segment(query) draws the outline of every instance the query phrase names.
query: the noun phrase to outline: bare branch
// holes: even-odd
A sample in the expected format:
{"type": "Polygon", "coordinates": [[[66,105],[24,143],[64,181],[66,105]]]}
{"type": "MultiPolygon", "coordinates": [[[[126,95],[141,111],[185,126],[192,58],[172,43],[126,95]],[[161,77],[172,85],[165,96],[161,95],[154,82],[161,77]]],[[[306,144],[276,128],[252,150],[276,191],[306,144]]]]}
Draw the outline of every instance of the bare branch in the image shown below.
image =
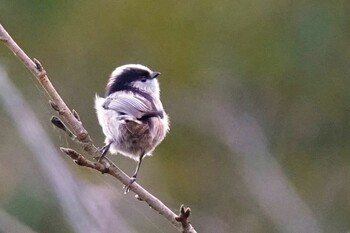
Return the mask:
{"type": "MultiPolygon", "coordinates": [[[[54,87],[48,78],[47,74],[40,62],[36,59],[31,60],[21,48],[17,44],[0,23],[0,39],[17,57],[24,65],[37,79],[47,93],[51,100],[50,104],[59,114],[67,125],[61,124],[63,122],[55,121],[58,125],[60,129],[70,127],[75,139],[74,141],[80,146],[90,155],[95,159],[100,157],[99,149],[94,145],[87,131],[83,126],[77,113],[73,113],[67,106],[54,87]]],[[[187,220],[189,216],[190,212],[188,208],[185,210],[182,206],[179,217],[158,199],[136,183],[134,183],[130,186],[130,190],[137,194],[138,198],[146,202],[149,206],[160,214],[170,222],[176,228],[181,232],[190,233],[197,232],[187,220]]],[[[107,173],[116,178],[125,185],[129,185],[130,178],[119,168],[111,162],[108,158],[103,158],[100,162],[93,162],[87,159],[77,152],[71,149],[65,148],[60,149],[75,161],[78,165],[88,167],[103,173],[107,173]]],[[[71,131],[65,130],[67,133],[71,131]]]]}

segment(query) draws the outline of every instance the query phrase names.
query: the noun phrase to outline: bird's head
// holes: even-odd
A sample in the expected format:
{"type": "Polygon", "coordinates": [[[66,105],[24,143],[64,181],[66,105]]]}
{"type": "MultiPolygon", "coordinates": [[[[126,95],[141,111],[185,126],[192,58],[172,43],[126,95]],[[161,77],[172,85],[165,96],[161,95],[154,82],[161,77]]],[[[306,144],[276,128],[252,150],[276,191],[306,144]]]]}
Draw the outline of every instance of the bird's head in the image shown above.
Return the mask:
{"type": "Polygon", "coordinates": [[[107,96],[117,91],[124,91],[131,90],[131,91],[136,89],[156,97],[159,98],[159,84],[157,78],[160,74],[159,72],[151,71],[148,67],[138,64],[128,64],[121,66],[117,67],[112,73],[108,81],[106,88],[106,96],[107,96]]]}

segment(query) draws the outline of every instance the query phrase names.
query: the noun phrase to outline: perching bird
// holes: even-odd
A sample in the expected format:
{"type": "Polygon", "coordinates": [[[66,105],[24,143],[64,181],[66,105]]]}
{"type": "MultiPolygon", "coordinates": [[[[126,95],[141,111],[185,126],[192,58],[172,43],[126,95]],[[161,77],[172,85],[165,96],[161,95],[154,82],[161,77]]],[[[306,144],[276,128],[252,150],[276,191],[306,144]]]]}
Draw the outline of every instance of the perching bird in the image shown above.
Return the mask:
{"type": "Polygon", "coordinates": [[[139,171],[142,160],[146,156],[150,156],[153,151],[162,141],[169,130],[169,122],[168,117],[163,108],[160,98],[160,90],[157,78],[161,73],[155,72],[142,65],[136,64],[128,64],[116,68],[112,73],[107,83],[105,99],[96,95],[95,104],[98,120],[105,136],[105,145],[102,149],[102,157],[106,155],[108,151],[113,154],[118,153],[138,161],[137,167],[133,175],[129,184],[125,188],[125,194],[129,191],[130,185],[135,182],[139,171]]]}

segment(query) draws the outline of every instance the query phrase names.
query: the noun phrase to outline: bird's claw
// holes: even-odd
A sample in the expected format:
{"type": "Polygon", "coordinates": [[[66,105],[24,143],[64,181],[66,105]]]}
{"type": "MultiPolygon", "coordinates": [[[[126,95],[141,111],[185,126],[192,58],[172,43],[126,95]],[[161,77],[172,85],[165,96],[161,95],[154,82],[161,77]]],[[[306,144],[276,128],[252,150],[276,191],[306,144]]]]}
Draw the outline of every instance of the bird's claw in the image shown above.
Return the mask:
{"type": "Polygon", "coordinates": [[[124,191],[124,194],[127,194],[130,190],[130,186],[136,181],[136,177],[131,177],[131,179],[128,185],[124,185],[123,187],[124,191]]]}
{"type": "Polygon", "coordinates": [[[99,150],[101,154],[101,156],[96,160],[99,162],[104,158],[109,150],[111,143],[104,145],[103,147],[99,149],[99,150]]]}
{"type": "Polygon", "coordinates": [[[101,162],[101,161],[105,156],[105,152],[104,154],[105,149],[103,148],[99,149],[99,150],[101,154],[97,159],[97,162],[101,162]]]}

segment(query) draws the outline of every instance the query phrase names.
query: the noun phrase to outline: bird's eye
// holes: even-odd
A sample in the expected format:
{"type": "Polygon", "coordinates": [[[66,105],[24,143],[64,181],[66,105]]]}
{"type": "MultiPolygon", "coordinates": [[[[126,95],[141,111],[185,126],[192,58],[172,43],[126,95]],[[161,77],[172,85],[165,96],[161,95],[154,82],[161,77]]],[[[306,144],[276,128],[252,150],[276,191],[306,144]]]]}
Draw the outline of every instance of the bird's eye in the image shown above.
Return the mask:
{"type": "Polygon", "coordinates": [[[147,78],[143,77],[141,80],[141,82],[146,82],[147,80],[147,78]]]}

